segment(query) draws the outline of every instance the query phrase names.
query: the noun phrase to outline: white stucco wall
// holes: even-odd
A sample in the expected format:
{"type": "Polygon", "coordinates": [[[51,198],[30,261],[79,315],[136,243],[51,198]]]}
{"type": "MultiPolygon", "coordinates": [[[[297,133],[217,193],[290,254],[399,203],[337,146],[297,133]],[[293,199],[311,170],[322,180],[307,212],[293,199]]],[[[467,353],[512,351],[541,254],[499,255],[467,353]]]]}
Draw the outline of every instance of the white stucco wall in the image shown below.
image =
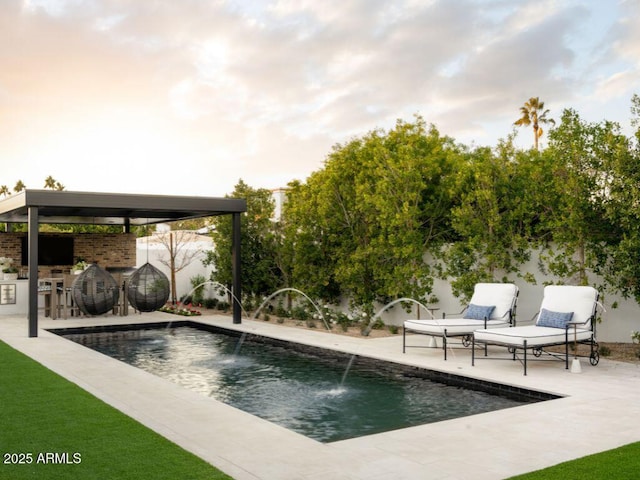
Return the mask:
{"type": "MultiPolygon", "coordinates": [[[[640,306],[632,299],[625,299],[607,293],[601,300],[606,311],[602,316],[602,322],[597,325],[597,340],[609,342],[631,342],[630,335],[633,330],[640,331],[640,306]],[[617,308],[612,307],[617,301],[617,308]]],[[[534,273],[537,284],[529,284],[513,275],[508,275],[520,289],[517,311],[517,321],[522,322],[531,320],[538,311],[542,300],[544,284],[558,281],[553,277],[545,276],[538,272],[538,258],[534,255],[531,261],[523,266],[522,271],[534,273]]],[[[202,264],[202,260],[205,256],[204,251],[214,249],[212,239],[207,235],[194,235],[188,249],[199,251],[198,255],[191,264],[176,274],[177,292],[179,298],[192,290],[190,279],[199,274],[208,279],[213,269],[202,264]]],[[[147,260],[170,277],[169,269],[158,261],[162,258],[168,259],[168,252],[164,246],[145,237],[138,239],[137,252],[137,267],[143,265],[147,260]]],[[[440,318],[443,312],[450,314],[459,312],[466,306],[453,296],[449,282],[444,280],[435,280],[433,293],[439,300],[437,304],[428,306],[438,308],[433,313],[440,318]]],[[[415,308],[412,313],[407,313],[398,305],[380,315],[385,323],[399,325],[407,318],[415,318],[415,308]]],[[[217,296],[213,288],[207,288],[204,296],[217,296]]],[[[348,311],[348,302],[344,301],[342,309],[348,311]]],[[[384,305],[377,305],[378,310],[384,305]]]]}
{"type": "MultiPolygon", "coordinates": [[[[630,342],[631,331],[640,331],[640,307],[634,299],[625,299],[617,295],[605,294],[601,293],[601,301],[606,311],[599,310],[602,321],[596,325],[597,340],[607,342],[630,342]],[[613,307],[617,302],[617,308],[613,307]]],[[[557,279],[550,276],[545,276],[538,272],[538,259],[534,254],[532,260],[523,266],[522,271],[535,273],[536,284],[530,284],[512,274],[507,276],[520,288],[517,307],[517,321],[523,322],[530,321],[538,311],[542,301],[544,285],[551,282],[558,283],[557,279]]],[[[442,280],[435,280],[433,293],[440,301],[434,306],[438,308],[434,313],[438,318],[442,317],[442,312],[451,313],[459,312],[466,306],[453,296],[449,282],[442,280]]],[[[409,318],[415,318],[415,312],[413,315],[405,313],[401,308],[396,307],[382,315],[386,324],[401,325],[403,320],[409,318]]],[[[592,276],[592,283],[599,283],[597,277],[592,276]]]]}
{"type": "MultiPolygon", "coordinates": [[[[196,251],[196,255],[191,263],[180,271],[176,273],[176,289],[178,298],[192,291],[191,278],[197,275],[202,275],[208,280],[213,269],[210,265],[206,267],[202,264],[202,260],[207,257],[204,252],[213,249],[213,242],[212,238],[206,235],[198,235],[194,234],[185,245],[189,251],[196,251]]],[[[139,267],[146,263],[147,261],[157,268],[170,278],[170,269],[161,262],[162,259],[169,260],[169,253],[166,247],[160,243],[153,240],[153,236],[149,237],[142,237],[137,239],[137,257],[136,266],[139,267]]]]}

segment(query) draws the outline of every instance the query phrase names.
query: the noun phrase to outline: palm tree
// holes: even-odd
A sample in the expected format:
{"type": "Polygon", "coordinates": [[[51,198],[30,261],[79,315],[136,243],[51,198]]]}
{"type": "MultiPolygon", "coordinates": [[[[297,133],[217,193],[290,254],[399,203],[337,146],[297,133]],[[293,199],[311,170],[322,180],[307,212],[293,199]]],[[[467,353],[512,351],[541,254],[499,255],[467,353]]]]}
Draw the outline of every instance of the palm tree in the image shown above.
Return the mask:
{"type": "Polygon", "coordinates": [[[555,120],[546,117],[550,110],[544,110],[544,102],[540,102],[538,97],[531,97],[520,109],[522,115],[523,116],[513,123],[518,126],[528,126],[532,124],[534,136],[534,145],[536,150],[538,150],[538,139],[543,135],[543,130],[539,125],[549,123],[555,126],[555,120]]]}
{"type": "Polygon", "coordinates": [[[55,180],[50,174],[45,180],[45,183],[44,188],[48,188],[54,190],[60,191],[64,190],[65,187],[60,182],[55,180]]]}
{"type": "Polygon", "coordinates": [[[45,183],[44,188],[56,189],[55,188],[56,180],[50,175],[45,179],[45,183]]]}
{"type": "Polygon", "coordinates": [[[26,189],[26,185],[21,181],[23,180],[18,180],[18,181],[14,187],[13,191],[14,190],[17,193],[22,191],[26,189]]]}
{"type": "Polygon", "coordinates": [[[4,198],[5,197],[12,194],[11,193],[6,185],[2,185],[1,187],[0,185],[0,196],[1,194],[4,198]]]}

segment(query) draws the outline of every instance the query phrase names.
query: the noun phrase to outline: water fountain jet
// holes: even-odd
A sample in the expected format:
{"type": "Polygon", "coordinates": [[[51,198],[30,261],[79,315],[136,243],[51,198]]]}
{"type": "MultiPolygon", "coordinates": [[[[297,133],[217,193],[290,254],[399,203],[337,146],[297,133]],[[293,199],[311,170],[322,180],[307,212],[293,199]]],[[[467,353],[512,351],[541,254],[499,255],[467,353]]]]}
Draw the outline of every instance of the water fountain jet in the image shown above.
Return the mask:
{"type": "Polygon", "coordinates": [[[387,304],[380,309],[372,318],[368,325],[363,331],[363,336],[368,336],[372,329],[375,324],[375,320],[383,313],[388,309],[395,305],[399,303],[405,303],[409,302],[413,303],[426,310],[433,320],[435,318],[429,309],[425,305],[418,301],[412,298],[407,297],[403,297],[392,301],[387,304]]]}
{"type": "Polygon", "coordinates": [[[344,384],[350,369],[357,355],[353,354],[352,354],[350,358],[344,373],[343,374],[339,387],[341,390],[344,386],[344,384]]]}
{"type": "Polygon", "coordinates": [[[265,305],[273,298],[279,294],[288,291],[292,291],[302,295],[312,304],[318,313],[328,331],[330,328],[322,313],[320,309],[313,301],[309,296],[300,290],[290,287],[286,287],[276,291],[266,298],[256,311],[254,312],[253,319],[257,319],[260,312],[265,305]]]}
{"type": "MultiPolygon", "coordinates": [[[[380,309],[372,318],[368,325],[363,331],[363,335],[368,336],[373,328],[376,319],[382,315],[386,310],[395,305],[402,302],[406,303],[408,302],[413,303],[423,308],[437,324],[437,320],[429,308],[420,302],[412,298],[407,297],[403,297],[395,300],[387,304],[380,309]]],[[[433,342],[428,346],[437,346],[436,342],[434,337],[431,337],[433,342]]],[[[452,347],[449,347],[452,353],[455,358],[455,353],[452,347]]]]}

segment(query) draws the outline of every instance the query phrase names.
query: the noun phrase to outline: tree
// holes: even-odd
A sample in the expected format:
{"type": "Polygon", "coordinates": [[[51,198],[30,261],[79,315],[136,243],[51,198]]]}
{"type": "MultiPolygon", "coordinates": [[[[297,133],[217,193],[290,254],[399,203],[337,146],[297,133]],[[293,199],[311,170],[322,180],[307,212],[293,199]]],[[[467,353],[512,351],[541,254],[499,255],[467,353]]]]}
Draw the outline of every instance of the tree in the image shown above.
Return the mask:
{"type": "Polygon", "coordinates": [[[335,277],[335,252],[336,236],[330,233],[332,227],[320,217],[319,191],[324,180],[323,171],[312,173],[305,184],[295,180],[288,184],[287,201],[283,206],[282,218],[279,223],[277,251],[278,264],[283,276],[283,287],[292,287],[300,289],[313,298],[319,298],[326,302],[337,303],[341,293],[335,277]]]}
{"type": "Polygon", "coordinates": [[[275,262],[282,280],[282,287],[296,287],[293,282],[294,269],[296,261],[295,250],[295,246],[299,239],[296,222],[292,220],[296,219],[296,211],[290,207],[300,202],[291,202],[287,200],[292,196],[297,198],[302,187],[299,181],[295,180],[289,183],[286,194],[287,201],[283,202],[280,218],[273,221],[273,226],[275,262]]]}
{"type": "Polygon", "coordinates": [[[555,120],[546,117],[550,110],[544,110],[544,102],[540,102],[538,97],[531,97],[520,109],[521,113],[521,117],[513,123],[518,126],[532,126],[534,137],[534,146],[537,151],[538,149],[539,139],[543,134],[543,130],[539,125],[549,123],[555,125],[555,120]]]}
{"type": "Polygon", "coordinates": [[[190,238],[194,233],[190,231],[180,230],[160,233],[156,233],[152,238],[161,244],[165,248],[167,255],[163,255],[158,258],[158,261],[169,268],[170,272],[171,290],[171,298],[174,305],[177,303],[176,280],[176,274],[192,263],[201,252],[197,250],[188,248],[190,238]]]}
{"type": "Polygon", "coordinates": [[[630,109],[632,114],[631,124],[636,130],[635,135],[637,138],[640,134],[640,96],[637,94],[633,94],[631,101],[631,105],[630,109]]]}
{"type": "Polygon", "coordinates": [[[424,258],[426,252],[436,250],[436,246],[449,239],[452,183],[459,159],[458,150],[450,139],[441,136],[435,127],[429,126],[419,116],[412,124],[399,120],[392,131],[375,130],[346,144],[334,146],[326,161],[323,169],[312,174],[305,185],[300,185],[290,191],[286,213],[291,235],[295,235],[293,278],[317,294],[340,293],[348,296],[355,307],[367,312],[373,311],[375,301],[386,302],[391,299],[405,296],[426,300],[431,293],[434,274],[431,266],[424,258]]]}
{"type": "Polygon", "coordinates": [[[18,180],[16,184],[13,189],[14,191],[14,192],[18,193],[26,189],[26,185],[21,181],[23,180],[18,180]]]}
{"type": "Polygon", "coordinates": [[[628,149],[628,140],[620,133],[618,125],[610,122],[592,123],[584,122],[575,111],[568,109],[563,112],[561,124],[551,132],[549,146],[543,153],[552,159],[550,166],[556,179],[555,186],[554,202],[550,204],[552,211],[547,220],[547,226],[553,241],[548,244],[548,255],[543,260],[551,272],[562,278],[583,285],[589,284],[589,273],[603,269],[622,234],[620,222],[614,221],[611,212],[607,212],[614,191],[618,191],[615,165],[628,149]]]}
{"type": "Polygon", "coordinates": [[[377,300],[407,296],[427,303],[431,293],[434,275],[431,263],[425,260],[425,253],[437,251],[439,246],[451,238],[451,210],[458,200],[452,193],[452,186],[462,158],[458,149],[449,138],[441,136],[434,126],[428,126],[420,116],[412,123],[398,121],[393,129],[380,138],[367,138],[367,144],[363,154],[371,156],[371,167],[363,170],[361,188],[363,203],[367,206],[368,224],[372,226],[370,251],[372,263],[381,288],[376,294],[377,300]]]}
{"type": "Polygon", "coordinates": [[[609,174],[606,178],[606,195],[604,203],[605,214],[608,221],[619,227],[616,245],[609,250],[610,255],[606,262],[601,262],[603,272],[610,285],[625,297],[632,296],[640,304],[640,211],[638,207],[640,203],[640,97],[633,94],[631,110],[632,116],[631,123],[636,129],[634,134],[635,142],[621,135],[616,124],[607,124],[610,128],[606,130],[606,138],[600,139],[599,144],[606,148],[606,155],[609,174]]]}
{"type": "Polygon", "coordinates": [[[44,189],[45,188],[60,191],[64,190],[66,188],[60,182],[56,180],[50,175],[45,179],[44,189]]]}
{"type": "MultiPolygon", "coordinates": [[[[266,189],[253,189],[240,179],[230,197],[235,198],[245,198],[247,202],[247,212],[241,215],[241,261],[243,293],[243,297],[271,294],[282,285],[282,279],[275,260],[275,243],[273,219],[274,205],[270,190],[266,189]]],[[[212,279],[224,285],[230,289],[232,285],[232,220],[230,215],[214,217],[213,222],[215,228],[212,233],[214,241],[214,250],[206,252],[207,256],[203,263],[207,265],[213,265],[215,270],[212,274],[212,279]]]]}
{"type": "Polygon", "coordinates": [[[533,282],[531,274],[521,271],[522,264],[530,258],[530,245],[539,233],[540,216],[548,197],[547,191],[539,188],[553,180],[550,174],[537,175],[545,170],[535,167],[539,162],[539,153],[532,150],[528,153],[517,151],[513,145],[513,136],[500,142],[494,152],[485,146],[468,152],[465,164],[458,172],[456,191],[461,203],[452,209],[452,224],[457,236],[456,241],[446,245],[443,254],[445,277],[452,277],[451,284],[454,295],[469,300],[476,283],[483,282],[502,281],[505,276],[514,274],[533,282]]]}
{"type": "Polygon", "coordinates": [[[0,188],[0,196],[1,194],[4,198],[12,194],[11,193],[7,186],[5,185],[1,185],[0,188]]]}

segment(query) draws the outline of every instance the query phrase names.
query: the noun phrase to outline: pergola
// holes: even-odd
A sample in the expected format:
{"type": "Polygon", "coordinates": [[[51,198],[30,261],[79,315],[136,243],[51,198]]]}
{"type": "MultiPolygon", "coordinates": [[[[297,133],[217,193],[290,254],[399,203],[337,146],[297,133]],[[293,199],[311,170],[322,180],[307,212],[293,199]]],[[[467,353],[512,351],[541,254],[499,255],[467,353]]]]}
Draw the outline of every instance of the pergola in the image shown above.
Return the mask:
{"type": "Polygon", "coordinates": [[[28,230],[28,320],[30,337],[37,337],[38,323],[38,238],[39,224],[67,224],[122,225],[124,232],[129,232],[131,226],[145,225],[222,215],[232,215],[233,313],[233,323],[241,323],[241,306],[238,300],[241,296],[240,239],[240,214],[247,211],[246,200],[242,199],[206,197],[82,192],[44,190],[32,190],[28,189],[0,200],[0,222],[13,223],[26,223],[28,230]]]}

